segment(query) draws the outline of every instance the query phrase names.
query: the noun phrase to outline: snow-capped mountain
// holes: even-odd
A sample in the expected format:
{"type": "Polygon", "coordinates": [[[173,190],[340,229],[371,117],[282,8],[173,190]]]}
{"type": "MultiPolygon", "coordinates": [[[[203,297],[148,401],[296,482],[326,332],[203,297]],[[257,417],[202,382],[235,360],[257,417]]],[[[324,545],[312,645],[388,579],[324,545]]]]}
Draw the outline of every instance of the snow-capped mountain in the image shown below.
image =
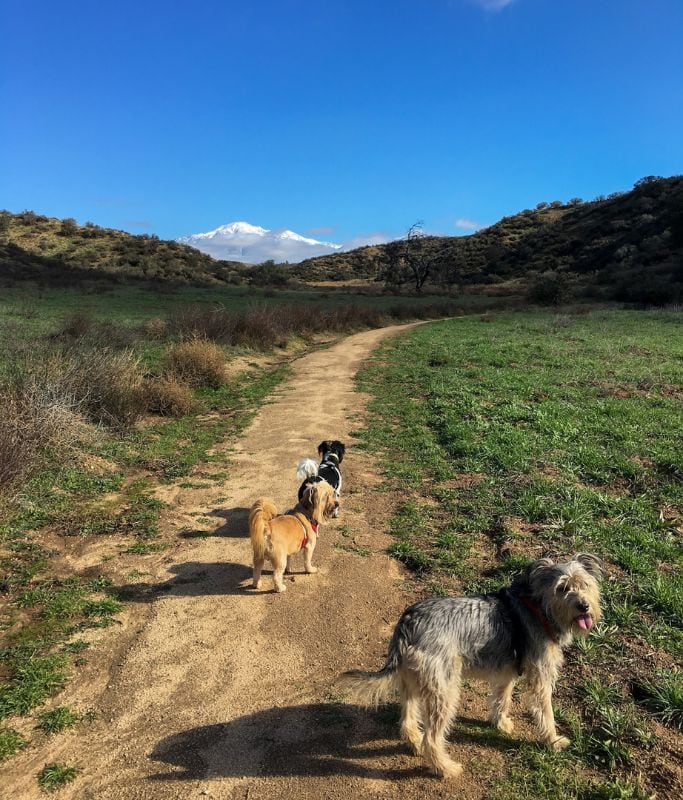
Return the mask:
{"type": "Polygon", "coordinates": [[[286,262],[295,263],[311,257],[333,253],[342,250],[342,245],[308,238],[289,230],[270,230],[241,221],[220,226],[212,231],[180,237],[175,240],[180,243],[189,245],[217,259],[239,261],[249,263],[259,263],[271,259],[277,262],[286,262]]]}

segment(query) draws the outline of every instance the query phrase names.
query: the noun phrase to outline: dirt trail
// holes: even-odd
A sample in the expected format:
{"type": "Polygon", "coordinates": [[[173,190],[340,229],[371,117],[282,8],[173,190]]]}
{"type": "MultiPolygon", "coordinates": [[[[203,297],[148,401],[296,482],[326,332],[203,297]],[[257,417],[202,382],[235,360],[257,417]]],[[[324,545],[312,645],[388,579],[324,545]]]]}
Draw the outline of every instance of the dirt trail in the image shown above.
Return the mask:
{"type": "MultiPolygon", "coordinates": [[[[365,399],[354,391],[353,376],[379,340],[407,327],[397,326],[358,334],[294,362],[292,375],[272,403],[262,409],[233,451],[228,484],[199,488],[165,487],[163,496],[171,506],[165,522],[180,534],[172,552],[154,562],[144,580],[130,585],[132,599],[118,632],[105,632],[97,663],[84,667],[84,679],[67,688],[55,702],[95,708],[95,721],[81,725],[78,733],[63,733],[12,759],[4,778],[3,798],[39,798],[35,775],[50,760],[77,764],[82,768],[76,781],[60,791],[58,797],[100,800],[156,798],[341,798],[450,796],[453,788],[431,779],[398,739],[393,710],[373,714],[336,702],[332,680],[344,669],[357,666],[378,667],[398,614],[409,600],[399,568],[387,555],[386,515],[371,459],[353,447],[352,431],[362,419],[365,399]],[[251,556],[247,533],[247,510],[257,495],[268,494],[283,511],[293,504],[298,486],[294,468],[299,457],[314,455],[317,442],[333,436],[350,444],[343,470],[345,482],[340,519],[325,525],[313,560],[321,569],[316,575],[294,574],[284,595],[271,594],[271,575],[265,574],[262,591],[250,591],[251,556]]],[[[460,784],[459,795],[472,796],[472,789],[460,784]]]]}

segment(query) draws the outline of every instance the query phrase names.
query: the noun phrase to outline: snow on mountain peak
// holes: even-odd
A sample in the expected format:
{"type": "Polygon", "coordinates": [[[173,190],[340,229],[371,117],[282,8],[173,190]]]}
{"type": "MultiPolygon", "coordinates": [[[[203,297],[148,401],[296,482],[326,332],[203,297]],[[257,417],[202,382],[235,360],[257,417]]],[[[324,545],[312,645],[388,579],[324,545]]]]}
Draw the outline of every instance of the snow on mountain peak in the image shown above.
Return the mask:
{"type": "Polygon", "coordinates": [[[242,221],[236,221],[219,227],[211,231],[180,237],[175,241],[192,246],[218,259],[242,261],[248,263],[259,263],[271,259],[277,262],[286,262],[294,263],[312,257],[337,252],[342,249],[342,245],[318,241],[285,229],[271,230],[242,221]]]}

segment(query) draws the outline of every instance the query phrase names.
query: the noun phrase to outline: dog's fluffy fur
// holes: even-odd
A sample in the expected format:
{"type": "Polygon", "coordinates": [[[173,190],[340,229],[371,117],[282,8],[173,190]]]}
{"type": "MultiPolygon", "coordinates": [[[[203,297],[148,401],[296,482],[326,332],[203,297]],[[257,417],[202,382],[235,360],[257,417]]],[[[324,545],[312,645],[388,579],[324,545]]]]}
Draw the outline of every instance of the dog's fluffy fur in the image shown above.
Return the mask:
{"type": "Polygon", "coordinates": [[[602,565],[595,556],[580,553],[568,561],[556,563],[546,558],[533,562],[514,580],[512,586],[493,595],[459,598],[435,598],[416,603],[404,612],[394,631],[384,668],[376,673],[356,671],[343,674],[340,683],[357,700],[366,705],[375,705],[397,688],[402,701],[401,732],[417,754],[424,756],[433,772],[442,777],[456,777],[463,768],[448,757],[445,746],[449,725],[457,710],[461,680],[470,677],[484,679],[491,684],[490,722],[508,734],[514,729],[509,713],[513,689],[518,678],[523,674],[531,697],[531,708],[541,742],[555,749],[564,749],[570,741],[557,734],[551,700],[553,690],[563,658],[562,651],[575,636],[586,636],[601,616],[598,581],[602,565]]]}
{"type": "Polygon", "coordinates": [[[303,549],[304,556],[305,573],[317,573],[317,568],[312,566],[312,557],[317,541],[317,527],[319,523],[331,517],[338,506],[333,488],[324,481],[310,487],[305,491],[299,504],[293,509],[279,516],[273,501],[266,497],[259,498],[252,506],[249,517],[249,528],[253,554],[253,587],[259,589],[262,569],[266,558],[273,564],[274,587],[276,592],[284,592],[286,588],[283,581],[284,571],[290,571],[291,557],[303,549]]]}
{"type": "MultiPolygon", "coordinates": [[[[342,485],[342,478],[340,468],[345,452],[345,444],[338,440],[323,440],[318,447],[319,465],[311,458],[302,459],[297,466],[297,476],[302,483],[299,489],[298,496],[300,501],[307,487],[324,480],[332,486],[339,501],[342,485]]],[[[338,508],[334,515],[338,516],[338,508]]]]}

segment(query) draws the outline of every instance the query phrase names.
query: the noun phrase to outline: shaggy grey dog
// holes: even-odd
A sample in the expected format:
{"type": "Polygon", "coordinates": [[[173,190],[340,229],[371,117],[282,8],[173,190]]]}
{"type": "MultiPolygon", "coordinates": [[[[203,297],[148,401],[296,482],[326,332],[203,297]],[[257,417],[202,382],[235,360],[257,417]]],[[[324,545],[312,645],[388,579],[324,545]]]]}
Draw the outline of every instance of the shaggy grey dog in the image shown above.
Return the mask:
{"type": "Polygon", "coordinates": [[[463,768],[448,757],[445,747],[449,726],[457,711],[461,679],[473,677],[490,682],[490,723],[508,734],[514,727],[508,714],[515,682],[523,675],[531,696],[531,708],[541,742],[555,749],[564,749],[570,742],[557,734],[551,700],[553,690],[563,658],[562,651],[575,636],[586,636],[601,616],[598,580],[603,571],[600,559],[588,554],[578,554],[568,561],[556,563],[546,557],[531,563],[513,580],[513,585],[494,594],[461,598],[434,598],[417,603],[405,610],[394,631],[385,666],[377,673],[354,671],[343,674],[339,683],[357,700],[366,705],[376,705],[398,688],[402,700],[401,733],[417,754],[424,756],[435,775],[455,778],[463,768]]]}

